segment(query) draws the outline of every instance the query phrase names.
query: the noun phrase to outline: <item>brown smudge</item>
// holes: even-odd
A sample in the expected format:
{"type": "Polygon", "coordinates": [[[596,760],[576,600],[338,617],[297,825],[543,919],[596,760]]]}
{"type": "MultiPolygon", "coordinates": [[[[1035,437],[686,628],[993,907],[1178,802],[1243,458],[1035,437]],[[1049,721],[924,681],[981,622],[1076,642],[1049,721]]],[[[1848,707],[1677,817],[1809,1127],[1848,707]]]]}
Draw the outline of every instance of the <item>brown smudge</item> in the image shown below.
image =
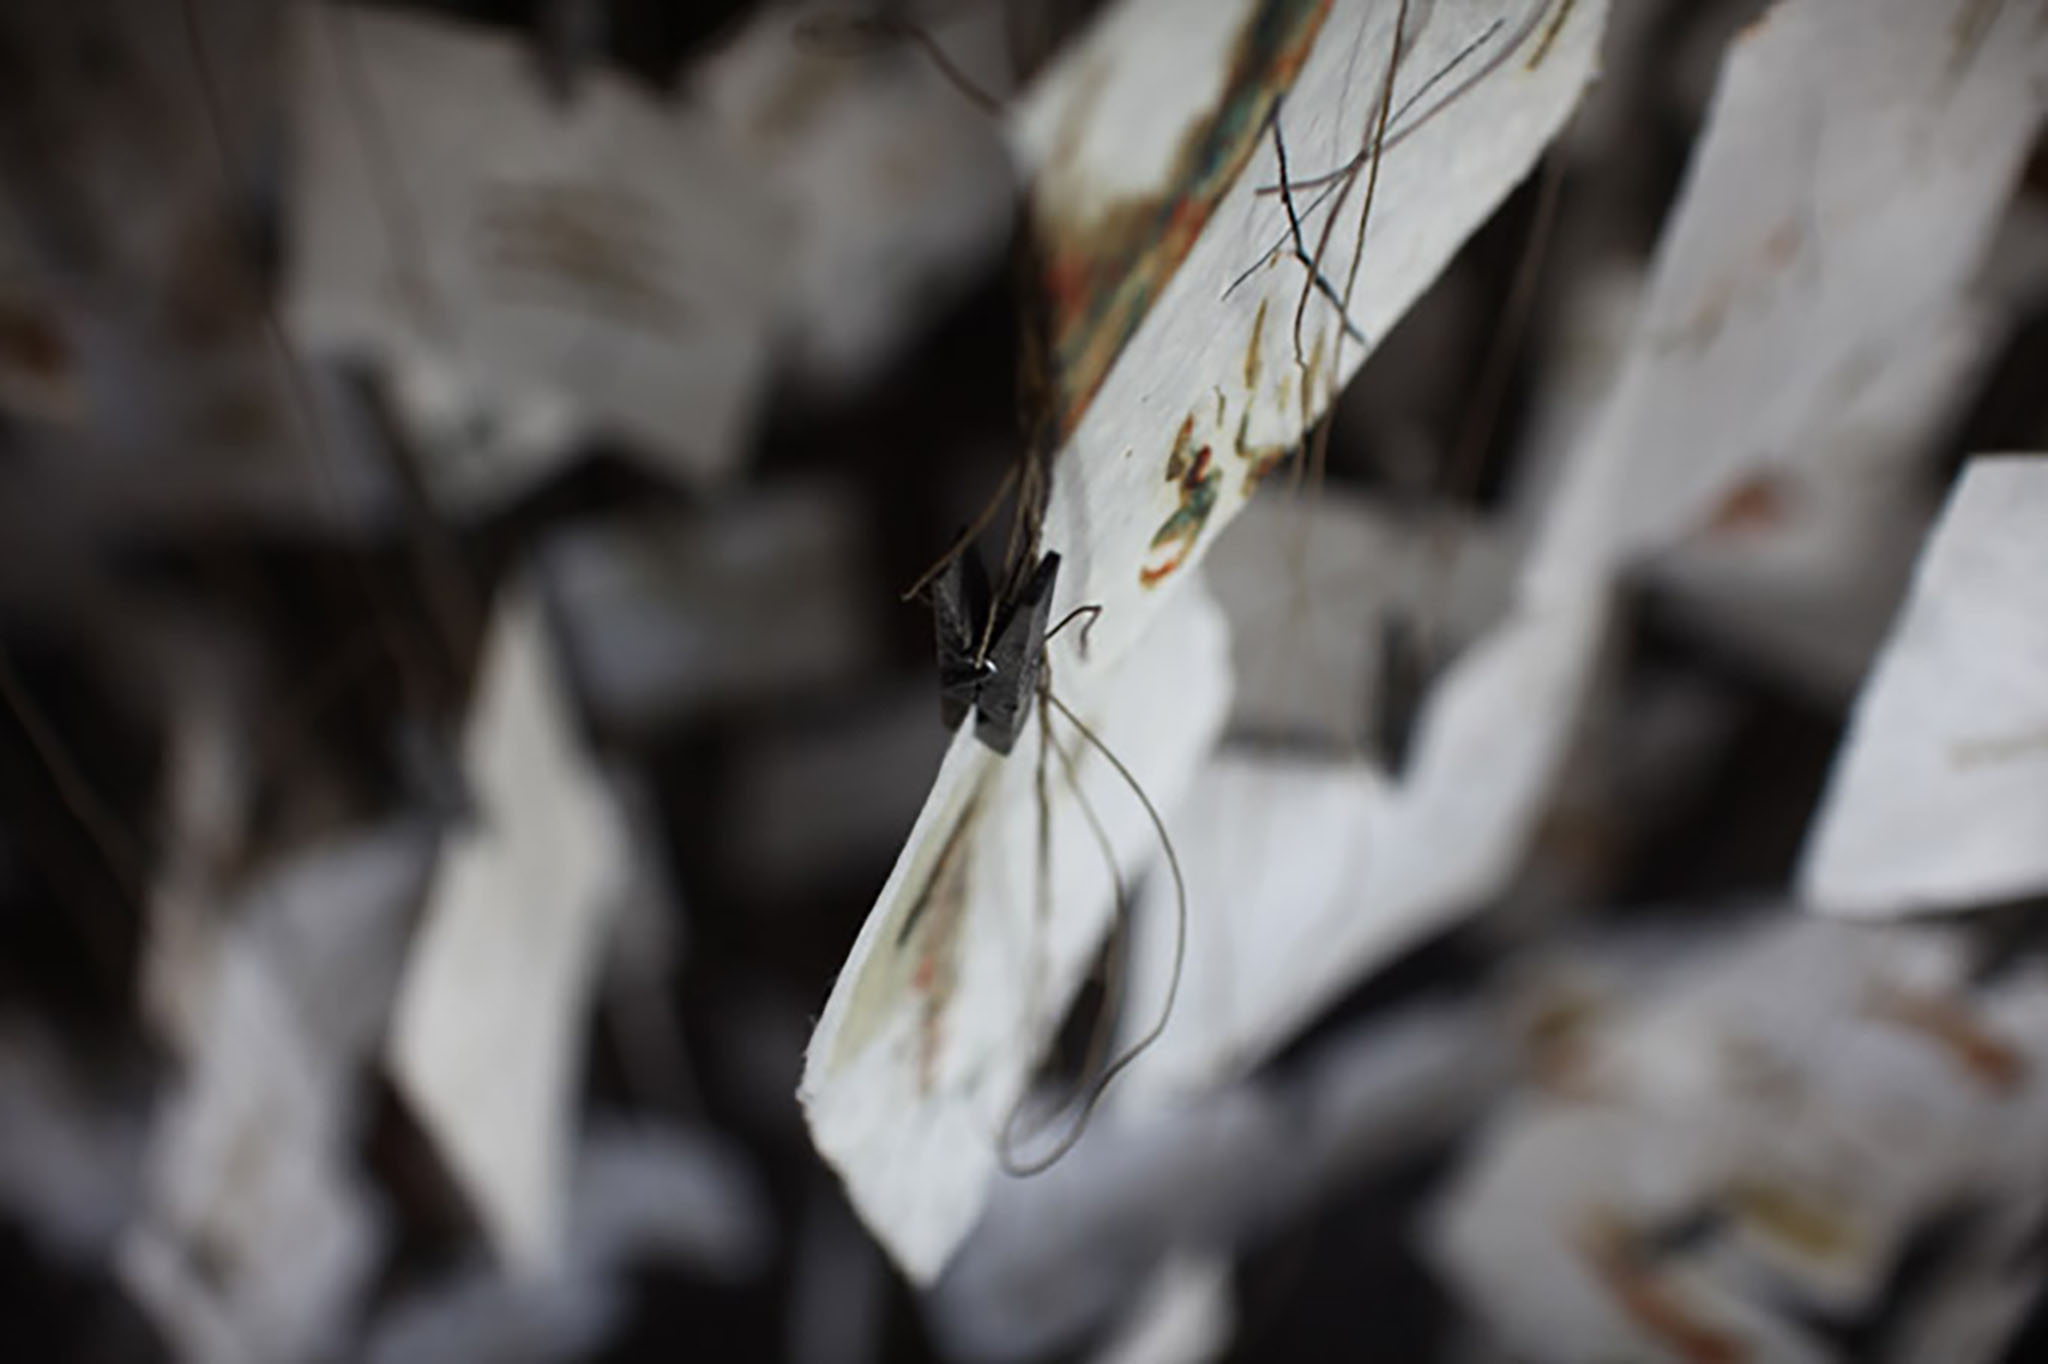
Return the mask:
{"type": "Polygon", "coordinates": [[[1840,1200],[1778,1181],[1746,1179],[1731,1184],[1723,1198],[1728,1207],[1751,1228],[1804,1259],[1815,1262],[1838,1262],[1848,1258],[1857,1247],[1857,1238],[1840,1200]]]}
{"type": "Polygon", "coordinates": [[[1265,480],[1294,454],[1292,447],[1277,447],[1269,450],[1252,452],[1251,462],[1243,477],[1242,491],[1244,498],[1248,499],[1255,495],[1265,480]]]}
{"type": "Polygon", "coordinates": [[[1961,740],[1950,745],[1949,758],[1952,765],[1961,768],[2020,760],[2048,752],[2048,727],[2001,738],[1961,740]]]}
{"type": "MultiPolygon", "coordinates": [[[[1169,479],[1179,479],[1180,487],[1178,503],[1149,542],[1148,551],[1168,551],[1164,558],[1140,566],[1139,579],[1141,586],[1149,588],[1159,584],[1181,567],[1193,550],[1216,503],[1220,472],[1213,467],[1211,446],[1204,444],[1189,458],[1178,440],[1169,464],[1169,479]]],[[[1191,435],[1192,418],[1182,428],[1183,437],[1191,435]]]]}
{"type": "Polygon", "coordinates": [[[1959,1065],[1973,1082],[2001,1096],[2010,1096],[2026,1081],[2030,1068],[2027,1058],[2015,1045],[1991,1032],[1963,1001],[1944,995],[1889,984],[1875,989],[1865,1006],[1865,1016],[1919,1033],[1959,1065]]]}
{"type": "Polygon", "coordinates": [[[968,900],[967,848],[976,810],[970,805],[949,836],[922,894],[914,904],[896,941],[899,949],[908,947],[913,932],[917,934],[911,985],[919,1000],[918,1070],[920,1094],[930,1094],[944,1040],[944,1024],[958,981],[959,938],[968,900]]]}
{"type": "Polygon", "coordinates": [[[971,855],[981,802],[979,789],[964,804],[914,895],[901,902],[900,922],[872,952],[854,989],[828,1064],[834,1071],[865,1050],[906,1000],[916,1000],[919,1090],[928,1094],[934,1082],[944,1040],[944,1022],[957,985],[959,940],[971,889],[971,855]]]}
{"type": "Polygon", "coordinates": [[[1522,1046],[1535,1084],[1547,1093],[1577,1101],[1593,1101],[1601,1096],[1592,1071],[1595,1054],[1593,1035],[1601,1013],[1600,999],[1585,990],[1565,987],[1551,989],[1540,998],[1522,1030],[1522,1046]]]}
{"type": "Polygon", "coordinates": [[[1167,462],[1165,477],[1167,482],[1176,482],[1184,477],[1193,455],[1193,440],[1194,418],[1191,413],[1183,422],[1178,431],[1167,462]]]}
{"type": "Polygon", "coordinates": [[[1657,1273],[1631,1233],[1611,1214],[1597,1213],[1578,1236],[1578,1253],[1630,1320],[1688,1364],[1744,1364],[1751,1356],[1743,1342],[1701,1318],[1657,1273]]]}
{"type": "Polygon", "coordinates": [[[1525,65],[1526,70],[1532,72],[1537,69],[1550,52],[1576,4],[1576,0],[1563,0],[1525,65]]]}
{"type": "Polygon", "coordinates": [[[472,230],[481,238],[479,255],[497,293],[508,299],[569,308],[664,335],[679,324],[685,309],[664,282],[664,224],[657,209],[629,191],[596,183],[555,182],[518,184],[502,181],[487,186],[472,230]]]}
{"type": "Polygon", "coordinates": [[[1732,285],[1723,279],[1678,327],[1659,340],[1658,350],[1703,352],[1712,345],[1724,328],[1734,301],[1732,285]]]}
{"type": "Polygon", "coordinates": [[[1806,228],[1795,220],[1780,221],[1756,246],[1752,264],[1725,272],[1702,291],[1701,299],[1684,321],[1655,337],[1654,344],[1659,351],[1704,351],[1718,339],[1738,303],[1758,301],[1771,290],[1771,277],[1782,273],[1795,263],[1806,246],[1806,228]]]}
{"type": "Polygon", "coordinates": [[[1762,245],[1762,256],[1766,264],[1772,268],[1780,270],[1787,268],[1796,260],[1804,244],[1805,231],[1798,222],[1789,220],[1779,224],[1765,239],[1762,245]]]}
{"type": "Polygon", "coordinates": [[[1324,359],[1325,333],[1318,331],[1312,343],[1302,374],[1302,419],[1305,426],[1311,422],[1310,405],[1322,388],[1322,367],[1324,359]]]}
{"type": "Polygon", "coordinates": [[[1252,446],[1249,440],[1249,425],[1252,414],[1249,403],[1241,416],[1233,442],[1233,453],[1247,464],[1243,477],[1242,494],[1247,501],[1254,495],[1265,479],[1293,453],[1293,447],[1285,445],[1271,446],[1252,446]]]}
{"type": "Polygon", "coordinates": [[[1257,310],[1243,365],[1244,380],[1248,395],[1257,391],[1260,375],[1262,336],[1269,300],[1262,297],[1257,310]]]}
{"type": "Polygon", "coordinates": [[[1719,537],[1766,531],[1781,527],[1787,519],[1789,498],[1783,482],[1771,474],[1759,474],[1746,479],[1733,488],[1715,509],[1705,526],[1708,534],[1719,537]]]}

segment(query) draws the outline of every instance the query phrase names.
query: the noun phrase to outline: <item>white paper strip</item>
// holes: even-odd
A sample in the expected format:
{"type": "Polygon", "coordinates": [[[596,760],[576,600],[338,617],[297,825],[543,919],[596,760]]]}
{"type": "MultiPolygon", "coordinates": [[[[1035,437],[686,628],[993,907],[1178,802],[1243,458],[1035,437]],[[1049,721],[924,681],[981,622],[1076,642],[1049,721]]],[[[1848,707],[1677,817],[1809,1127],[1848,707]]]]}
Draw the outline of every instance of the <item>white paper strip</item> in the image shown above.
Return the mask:
{"type": "Polygon", "coordinates": [[[462,505],[508,496],[558,458],[573,416],[623,432],[661,455],[673,472],[702,478],[731,469],[740,452],[764,365],[777,300],[783,222],[744,160],[703,112],[659,103],[617,76],[593,74],[566,103],[551,96],[530,56],[511,38],[434,19],[353,6],[302,5],[297,15],[300,102],[289,314],[298,333],[318,347],[375,351],[399,373],[402,410],[419,419],[419,449],[436,494],[462,505]],[[477,439],[461,419],[473,406],[511,424],[507,440],[477,439]]]}
{"type": "MultiPolygon", "coordinates": [[[[761,7],[747,28],[698,67],[689,82],[761,181],[790,211],[792,241],[781,269],[791,288],[782,328],[790,363],[805,378],[837,387],[873,378],[921,323],[993,261],[1012,226],[1016,190],[996,120],[979,108],[909,38],[860,32],[836,37],[831,29],[868,14],[839,0],[761,7]]],[[[977,2],[919,14],[925,33],[947,61],[992,98],[1005,96],[1001,5],[977,2]]]]}
{"type": "MultiPolygon", "coordinates": [[[[1724,941],[1666,940],[1660,954],[1615,954],[1616,992],[1554,995],[1576,1061],[1569,1073],[1536,1071],[1538,1084],[1499,1115],[1433,1220],[1429,1241],[1449,1280],[1517,1355],[1564,1364],[1598,1358],[1815,1360],[1834,1357],[1807,1328],[1808,1315],[1850,1322],[1887,1305],[1901,1258],[1928,1224],[1966,1206],[1980,1214],[1957,1234],[1958,1261],[1986,1268],[1978,1289],[2026,1277],[2019,1264],[1986,1265],[1983,1252],[2029,1234],[2048,1202],[2048,1179],[2035,1156],[2048,1129],[2048,977],[2028,968],[1973,986],[1961,939],[1924,931],[1846,926],[1779,914],[1724,941]]],[[[1909,1315],[1898,1336],[1945,1341],[1926,1358],[1982,1362],[2014,1318],[2006,1311],[1990,1334],[1917,1292],[1889,1305],[1909,1315]]]]}
{"type": "MultiPolygon", "coordinates": [[[[973,1222],[996,1164],[996,1140],[1110,919],[1113,881],[1106,840],[1126,885],[1148,863],[1159,876],[1157,836],[1133,793],[1062,715],[1047,716],[1055,748],[1069,754],[1080,796],[1058,751],[1041,759],[1040,723],[1028,722],[1012,754],[1000,758],[963,727],[946,756],[932,794],[850,956],[809,1045],[801,1094],[818,1148],[843,1176],[855,1207],[912,1277],[929,1280],[973,1222]],[[1051,822],[1040,823],[1041,771],[1051,822]]],[[[1227,643],[1220,614],[1205,592],[1184,592],[1154,638],[1100,693],[1071,692],[1057,670],[1052,687],[1129,769],[1156,804],[1182,792],[1222,724],[1229,695],[1227,643]]]]}
{"type": "Polygon", "coordinates": [[[585,1015],[609,906],[626,888],[626,845],[618,810],[583,750],[565,705],[533,588],[524,583],[504,590],[490,629],[464,744],[464,762],[477,808],[475,825],[453,835],[442,856],[394,1010],[386,1055],[391,1074],[476,1206],[497,1248],[515,1267],[538,1268],[555,1253],[585,1015]]]}
{"type": "Polygon", "coordinates": [[[293,1006],[261,951],[232,949],[222,961],[187,1079],[168,1100],[149,1156],[149,1208],[120,1244],[119,1273],[188,1358],[247,1364],[322,1358],[337,1348],[373,1266],[380,1232],[372,1209],[351,1173],[345,1140],[348,1093],[332,1064],[307,1037],[293,1006]]]}
{"type": "Polygon", "coordinates": [[[1940,433],[1959,418],[2000,332],[1987,308],[1966,307],[1919,332],[1914,346],[1890,348],[1883,372],[1856,395],[1819,419],[1795,457],[1737,482],[1701,529],[1654,563],[1650,573],[1681,616],[1833,705],[1845,704],[1863,678],[1910,578],[1915,551],[1939,505],[1927,463],[1939,448],[1940,433]]]}
{"type": "Polygon", "coordinates": [[[1701,525],[1748,471],[1810,453],[1830,419],[1950,317],[1985,252],[2048,101],[2048,29],[2036,6],[1959,0],[1785,0],[1739,36],[1731,49],[1680,199],[1666,228],[1632,352],[1609,402],[1564,481],[1525,580],[1535,592],[1565,591],[1603,577],[1628,558],[1667,546],[1701,525]],[[1965,22],[1967,11],[1990,16],[1988,29],[1965,22]]]}
{"type": "Polygon", "coordinates": [[[154,890],[144,982],[153,1021],[185,1069],[156,1116],[146,1160],[147,1198],[117,1250],[119,1273],[186,1357],[260,1362],[325,1358],[338,1346],[373,1267],[382,1234],[375,1206],[351,1170],[364,1069],[385,1017],[408,925],[434,856],[436,832],[421,821],[402,819],[327,842],[262,869],[230,899],[222,890],[246,817],[246,735],[227,698],[238,694],[218,676],[207,676],[180,711],[168,813],[175,851],[154,890]]]}
{"type": "Polygon", "coordinates": [[[2048,891],[2048,457],[1978,458],[1967,467],[1921,559],[1909,599],[1859,701],[1808,844],[1800,878],[1803,899],[1818,909],[1865,918],[1958,907],[2048,891]]]}

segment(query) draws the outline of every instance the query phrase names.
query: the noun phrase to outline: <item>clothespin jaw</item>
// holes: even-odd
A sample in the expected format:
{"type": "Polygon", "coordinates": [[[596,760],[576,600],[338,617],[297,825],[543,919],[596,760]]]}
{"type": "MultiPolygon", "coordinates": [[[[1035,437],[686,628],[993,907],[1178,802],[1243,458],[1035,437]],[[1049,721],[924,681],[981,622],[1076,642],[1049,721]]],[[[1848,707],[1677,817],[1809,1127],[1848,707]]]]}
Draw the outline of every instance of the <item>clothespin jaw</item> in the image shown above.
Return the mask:
{"type": "Polygon", "coordinates": [[[932,600],[937,640],[942,719],[949,729],[958,727],[971,709],[976,712],[976,737],[997,753],[1007,755],[1013,747],[1042,676],[1044,639],[1060,557],[1055,552],[1044,555],[1021,592],[1001,607],[985,655],[981,649],[990,612],[998,609],[991,600],[987,575],[976,557],[968,551],[957,556],[935,582],[932,600]]]}
{"type": "Polygon", "coordinates": [[[1060,558],[1056,552],[1045,553],[1019,597],[1008,605],[1006,617],[1000,621],[987,658],[993,669],[982,682],[977,699],[977,737],[995,752],[1009,754],[1036,695],[1044,664],[1044,644],[1060,558]]]}
{"type": "Polygon", "coordinates": [[[977,666],[975,659],[981,640],[981,626],[989,609],[989,586],[983,567],[971,550],[961,552],[949,563],[933,585],[932,605],[936,630],[942,721],[949,730],[957,728],[974,706],[980,686],[990,669],[985,664],[977,666]]]}

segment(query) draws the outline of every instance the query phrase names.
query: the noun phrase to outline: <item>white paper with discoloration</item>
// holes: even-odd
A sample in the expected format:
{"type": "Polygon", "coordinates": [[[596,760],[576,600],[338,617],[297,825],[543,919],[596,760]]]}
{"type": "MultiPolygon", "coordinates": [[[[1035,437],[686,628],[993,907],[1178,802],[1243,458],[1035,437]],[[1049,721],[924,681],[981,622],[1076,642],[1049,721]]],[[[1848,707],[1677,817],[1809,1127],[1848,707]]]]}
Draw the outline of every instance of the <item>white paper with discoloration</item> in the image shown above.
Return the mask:
{"type": "Polygon", "coordinates": [[[1747,475],[1811,455],[1837,414],[1948,323],[1985,254],[2048,101],[2048,13],[2037,3],[1986,4],[1983,0],[1785,0],[1740,34],[1728,54],[1690,170],[1664,234],[1629,358],[1560,487],[1524,580],[1529,592],[1572,592],[1699,529],[1747,475]]]}
{"type": "MultiPolygon", "coordinates": [[[[1086,603],[1102,607],[1084,659],[1071,635],[1050,646],[1056,688],[1107,719],[1104,736],[1164,808],[1176,804],[1221,719],[1227,667],[1213,606],[1200,599],[1177,625],[1153,627],[1220,530],[1365,357],[1326,304],[1308,307],[1297,357],[1292,320],[1305,275],[1284,252],[1288,217],[1279,197],[1257,193],[1277,172],[1275,140],[1254,131],[1250,157],[1130,335],[1056,456],[1043,547],[1063,555],[1052,618],[1086,603]]],[[[975,1218],[995,1163],[994,1138],[1108,923],[1110,884],[1087,820],[1064,798],[1054,811],[1052,904],[1034,924],[1035,739],[1000,761],[963,730],[831,997],[809,1051],[802,1093],[817,1146],[844,1178],[860,1215],[914,1280],[934,1276],[975,1218]],[[928,911],[904,937],[913,905],[957,905],[936,923],[928,911]]],[[[1606,4],[1445,0],[1413,6],[1391,100],[1411,121],[1381,165],[1350,317],[1365,339],[1382,335],[1533,164],[1590,79],[1606,4]],[[1487,71],[1434,116],[1432,99],[1487,71]]],[[[1032,178],[1038,226],[1056,243],[1083,240],[1103,214],[1177,193],[1175,149],[1216,109],[1252,5],[1226,0],[1196,6],[1134,0],[1115,8],[1059,62],[1012,116],[1012,141],[1032,178]]],[[[1365,145],[1393,47],[1396,7],[1342,5],[1325,17],[1278,119],[1294,179],[1337,169],[1365,145]]],[[[1134,860],[1151,841],[1142,816],[1098,770],[1088,787],[1116,845],[1134,860]]],[[[1364,194],[1361,180],[1345,205],[1321,268],[1335,279],[1348,276],[1364,194]]],[[[1485,859],[1408,876],[1486,879],[1485,859]]],[[[1443,743],[1475,721],[1485,718],[1446,706],[1443,743]]],[[[1299,208],[1312,238],[1339,203],[1299,208]]],[[[1431,817],[1466,817],[1453,800],[1431,817]]]]}
{"type": "Polygon", "coordinates": [[[117,1249],[117,1269],[152,1317],[187,1357],[256,1363],[328,1357],[337,1348],[373,1269],[382,1235],[377,1205],[351,1169],[365,1068],[391,996],[411,910],[417,905],[435,849],[435,829],[413,818],[353,832],[267,866],[226,894],[248,811],[247,734],[235,708],[231,674],[196,679],[178,713],[166,811],[174,851],[153,889],[144,991],[154,1026],[184,1067],[156,1115],[144,1161],[146,1192],[117,1249]]]}
{"type": "Polygon", "coordinates": [[[1816,909],[1857,917],[1885,917],[1925,910],[1956,909],[2048,891],[2048,456],[1979,457],[1968,465],[1921,556],[1910,596],[1859,700],[1809,839],[1800,875],[1801,898],[1816,909]]]}
{"type": "Polygon", "coordinates": [[[351,1167],[347,1119],[353,1086],[310,1036],[267,956],[244,938],[230,947],[212,983],[209,1008],[195,1037],[190,1073],[168,1100],[157,1125],[148,1159],[149,1206],[124,1236],[116,1256],[120,1276],[187,1357],[246,1364],[326,1357],[339,1344],[373,1269],[382,1233],[378,1219],[351,1167]]]}
{"type": "Polygon", "coordinates": [[[1837,707],[1851,699],[1874,658],[1911,575],[1915,554],[1940,505],[1928,464],[1939,452],[1941,434],[1962,416],[2000,332],[1989,309],[1967,307],[1920,333],[1917,346],[1893,349],[1878,379],[1823,418],[1797,456],[1738,481],[1703,528],[1659,557],[1648,570],[1678,617],[1837,707]]]}
{"type": "MultiPolygon", "coordinates": [[[[996,119],[979,107],[909,37],[831,31],[871,11],[836,0],[760,7],[742,32],[695,67],[688,83],[772,195],[790,208],[791,239],[782,270],[788,286],[779,344],[795,372],[821,386],[841,388],[872,380],[929,319],[993,263],[1012,227],[1016,189],[996,119]]],[[[1007,94],[1001,5],[980,2],[919,13],[929,40],[966,79],[994,99],[1007,94]]]]}
{"type": "Polygon", "coordinates": [[[566,705],[535,593],[529,583],[504,590],[488,635],[462,751],[476,809],[473,823],[449,836],[393,1009],[385,1059],[395,1082],[475,1206],[496,1248],[514,1268],[540,1268],[555,1256],[584,1024],[609,908],[626,887],[626,842],[619,811],[583,748],[566,705]]]}
{"type": "Polygon", "coordinates": [[[1609,1357],[1669,1364],[1712,1358],[1768,1361],[1772,1364],[1822,1364],[1834,1357],[1816,1341],[1681,1256],[1641,1271],[1628,1271],[1602,1242],[1617,1235],[1609,1220],[1628,1215],[1647,1218],[1648,1197],[1626,1202],[1631,1172],[1669,1131],[1644,1119],[1591,1111],[1566,1115],[1543,1112],[1515,1116],[1512,1129],[1495,1135],[1455,1189],[1455,1201],[1436,1233],[1436,1256],[1457,1297],[1518,1357],[1558,1364],[1609,1357]]]}
{"type": "MultiPolygon", "coordinates": [[[[1034,714],[1008,757],[997,756],[963,727],[943,761],[934,790],[832,993],[809,1047],[800,1093],[817,1147],[845,1179],[853,1204],[907,1273],[929,1280],[973,1223],[997,1166],[996,1140],[1111,920],[1114,868],[1128,886],[1142,869],[1164,876],[1156,834],[1135,794],[1066,717],[1054,711],[1047,717],[1053,744],[1041,767],[1041,725],[1034,714]],[[1040,773],[1051,820],[1040,820],[1040,773]]],[[[1203,591],[1184,591],[1145,650],[1090,691],[1073,688],[1055,658],[1052,689],[1129,770],[1155,803],[1172,805],[1222,726],[1229,693],[1227,642],[1220,613],[1203,591]]]]}
{"type": "Polygon", "coordinates": [[[372,352],[391,366],[431,487],[453,505],[472,506],[509,497],[567,455],[565,437],[596,426],[631,436],[674,474],[701,479],[731,470],[740,455],[763,378],[778,296],[785,223],[744,158],[703,111],[659,100],[615,74],[593,72],[566,103],[551,96],[531,55],[511,37],[432,18],[352,6],[303,5],[295,17],[299,100],[288,315],[297,334],[317,349],[372,352]]]}
{"type": "MultiPolygon", "coordinates": [[[[1438,0],[1412,4],[1361,256],[1356,237],[1366,198],[1363,173],[1348,196],[1305,186],[1294,198],[1309,254],[1336,212],[1320,272],[1340,296],[1351,286],[1348,336],[1333,305],[1312,290],[1296,349],[1295,315],[1308,278],[1289,253],[1288,211],[1277,193],[1278,151],[1268,131],[1121,352],[1059,454],[1045,542],[1065,556],[1053,616],[1086,602],[1103,604],[1095,651],[1106,667],[1137,640],[1176,576],[1200,561],[1223,528],[1469,236],[1533,167],[1595,73],[1605,0],[1438,0]]],[[[1013,118],[1013,143],[1062,226],[1095,222],[1144,192],[1167,164],[1184,122],[1223,86],[1225,45],[1256,7],[1239,1],[1126,0],[1033,90],[1013,118]]],[[[1305,182],[1348,164],[1367,145],[1392,54],[1396,4],[1333,4],[1276,119],[1292,182],[1305,182]]]]}
{"type": "MultiPolygon", "coordinates": [[[[1976,986],[1962,939],[1924,931],[1828,924],[1780,911],[1719,941],[1696,934],[1604,962],[1614,987],[1587,991],[1586,954],[1577,984],[1540,1007],[1542,1046],[1573,1059],[1569,1069],[1535,1067],[1522,1092],[1499,1114],[1447,1190],[1425,1233],[1432,1255],[1459,1296],[1507,1344],[1546,1364],[1598,1358],[1816,1360],[1835,1357],[1807,1328],[1812,1315],[1848,1321],[1885,1306],[1897,1267],[1921,1230],[1963,1205],[1984,1211],[1954,1239],[1963,1264],[2029,1233],[2048,1199],[2037,1153],[2048,1123],[2042,1064],[2048,1051],[2048,980],[2031,968],[1976,986]]],[[[1941,1342],[1919,1358],[1961,1361],[1996,1357],[1960,1347],[1984,1328],[1942,1311],[1943,1292],[1902,1294],[1897,1337],[1941,1342]]],[[[2007,1285],[2028,1273],[2010,1262],[1986,1276],[2007,1285]]],[[[1992,1342],[2017,1321],[2009,1311],[1990,1331],[1992,1342]]]]}

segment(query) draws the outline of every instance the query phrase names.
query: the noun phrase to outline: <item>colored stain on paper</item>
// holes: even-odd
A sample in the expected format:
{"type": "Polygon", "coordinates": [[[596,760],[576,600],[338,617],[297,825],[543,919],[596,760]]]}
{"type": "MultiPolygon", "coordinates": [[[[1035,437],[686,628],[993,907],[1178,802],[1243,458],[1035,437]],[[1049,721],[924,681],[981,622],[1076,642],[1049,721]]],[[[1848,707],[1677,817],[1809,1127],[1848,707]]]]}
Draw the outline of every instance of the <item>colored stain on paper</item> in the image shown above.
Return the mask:
{"type": "Polygon", "coordinates": [[[833,1049],[832,1064],[837,1069],[859,1054],[879,1035],[900,1001],[914,999],[919,1086],[928,1095],[936,1079],[948,1013],[958,984],[958,955],[969,895],[969,869],[980,801],[978,789],[965,803],[914,896],[905,903],[899,921],[866,962],[833,1049]]]}
{"type": "Polygon", "coordinates": [[[1158,193],[1133,197],[1090,214],[1086,227],[1043,214],[1034,222],[1047,316],[1042,322],[1048,357],[1045,376],[1049,444],[1058,444],[1072,432],[1118,356],[1246,164],[1278,99],[1292,85],[1328,12],[1329,0],[1264,0],[1233,45],[1222,96],[1210,115],[1189,127],[1158,193]]]}
{"type": "Polygon", "coordinates": [[[1213,467],[1211,447],[1206,443],[1196,448],[1193,435],[1194,419],[1192,415],[1183,421],[1167,464],[1166,479],[1179,485],[1178,503],[1153,536],[1148,547],[1148,562],[1140,568],[1139,581],[1145,587],[1156,586],[1185,563],[1216,505],[1221,473],[1213,467]]]}

